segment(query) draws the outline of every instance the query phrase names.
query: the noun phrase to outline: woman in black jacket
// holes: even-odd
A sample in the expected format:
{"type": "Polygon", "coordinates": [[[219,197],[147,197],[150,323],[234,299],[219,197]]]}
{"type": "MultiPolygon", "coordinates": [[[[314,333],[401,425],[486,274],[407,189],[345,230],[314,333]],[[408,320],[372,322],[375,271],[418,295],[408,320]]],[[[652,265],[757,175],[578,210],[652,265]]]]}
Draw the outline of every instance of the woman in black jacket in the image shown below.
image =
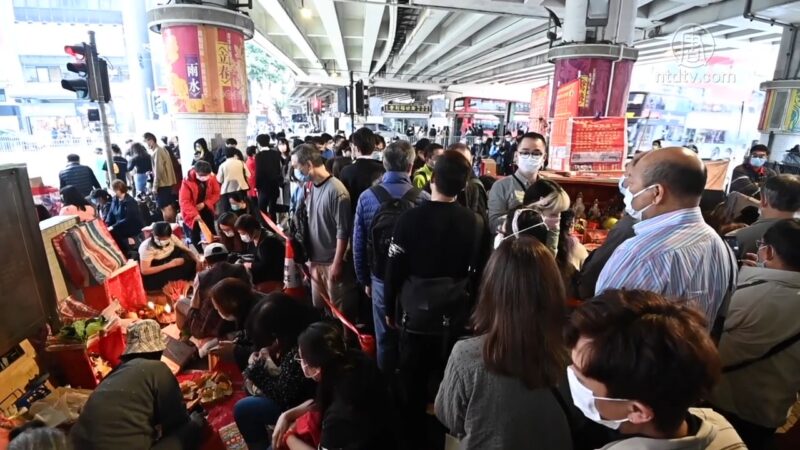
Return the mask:
{"type": "Polygon", "coordinates": [[[252,395],[237,402],[234,408],[234,415],[237,425],[249,447],[253,449],[266,448],[270,443],[269,435],[264,431],[267,426],[275,424],[282,412],[299,404],[314,394],[315,382],[304,377],[302,368],[298,360],[298,337],[309,325],[319,319],[319,315],[314,308],[282,293],[267,294],[265,301],[260,303],[251,311],[246,328],[256,350],[250,355],[248,368],[244,370],[246,390],[252,395]]]}
{"type": "Polygon", "coordinates": [[[194,161],[202,160],[207,162],[211,165],[213,173],[216,173],[218,169],[214,156],[210,151],[208,147],[207,141],[203,138],[198,138],[194,143],[194,161]]]}
{"type": "Polygon", "coordinates": [[[220,341],[219,348],[219,353],[232,355],[240,369],[244,370],[248,365],[248,360],[254,350],[254,345],[247,329],[247,323],[252,311],[258,310],[260,302],[266,301],[266,295],[254,291],[251,284],[237,278],[225,278],[216,284],[210,291],[210,297],[214,307],[223,319],[233,323],[237,335],[233,341],[220,341]]]}
{"type": "Polygon", "coordinates": [[[132,249],[128,239],[137,237],[145,225],[142,216],[141,211],[136,201],[128,193],[128,186],[121,180],[115,180],[112,184],[114,195],[110,208],[104,218],[104,220],[116,242],[126,256],[132,249]]]}
{"type": "Polygon", "coordinates": [[[261,227],[256,218],[249,214],[245,214],[238,218],[235,224],[235,228],[244,243],[248,245],[248,254],[251,255],[252,261],[246,261],[245,265],[250,270],[255,288],[262,292],[269,292],[281,288],[283,283],[285,250],[284,243],[280,238],[261,227]]]}

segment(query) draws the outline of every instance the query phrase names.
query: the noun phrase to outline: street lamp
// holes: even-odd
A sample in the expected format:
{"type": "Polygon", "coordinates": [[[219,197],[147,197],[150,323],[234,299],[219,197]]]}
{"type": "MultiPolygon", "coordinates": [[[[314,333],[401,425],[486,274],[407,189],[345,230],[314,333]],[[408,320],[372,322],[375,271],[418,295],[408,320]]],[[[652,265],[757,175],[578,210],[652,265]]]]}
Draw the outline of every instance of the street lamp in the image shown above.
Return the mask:
{"type": "Polygon", "coordinates": [[[312,12],[310,8],[305,7],[304,2],[304,0],[301,0],[301,5],[300,12],[301,16],[305,19],[308,19],[312,17],[312,12]]]}

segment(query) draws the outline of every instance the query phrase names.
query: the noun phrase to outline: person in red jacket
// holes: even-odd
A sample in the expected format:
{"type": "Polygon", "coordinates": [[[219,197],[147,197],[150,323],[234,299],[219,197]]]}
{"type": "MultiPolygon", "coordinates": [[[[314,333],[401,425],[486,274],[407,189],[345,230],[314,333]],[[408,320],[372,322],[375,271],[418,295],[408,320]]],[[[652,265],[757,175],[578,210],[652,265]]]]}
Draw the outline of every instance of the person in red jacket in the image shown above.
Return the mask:
{"type": "Polygon", "coordinates": [[[248,146],[246,149],[246,154],[247,158],[245,163],[251,175],[247,181],[251,188],[247,192],[248,201],[251,206],[253,211],[257,211],[257,201],[258,193],[256,187],[256,166],[255,157],[258,150],[258,146],[248,146]]]}
{"type": "Polygon", "coordinates": [[[190,170],[180,189],[179,199],[180,207],[184,222],[191,231],[191,241],[199,250],[202,237],[199,221],[200,219],[207,225],[209,230],[215,230],[215,207],[220,198],[220,186],[212,172],[211,166],[204,160],[195,161],[194,168],[190,170]]]}

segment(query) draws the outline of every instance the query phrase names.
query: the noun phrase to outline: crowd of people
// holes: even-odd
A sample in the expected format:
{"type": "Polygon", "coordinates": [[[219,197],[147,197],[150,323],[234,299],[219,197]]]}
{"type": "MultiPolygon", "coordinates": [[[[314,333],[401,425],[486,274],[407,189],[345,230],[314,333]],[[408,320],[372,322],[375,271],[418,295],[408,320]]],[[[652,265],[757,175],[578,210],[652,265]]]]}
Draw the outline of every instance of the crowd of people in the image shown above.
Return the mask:
{"type": "MultiPolygon", "coordinates": [[[[736,169],[733,190],[758,204],[758,218],[723,237],[720,225],[710,226],[700,206],[708,175],[702,160],[690,149],[672,147],[637,154],[628,164],[618,186],[625,212],[602,246],[590,254],[572,234],[577,215],[565,190],[543,174],[549,152],[544,136],[528,132],[514,139],[508,175],[496,180],[477,176],[475,160],[489,156],[481,144],[444,147],[424,139],[383,144],[365,127],[348,137],[325,135],[289,142],[284,135],[259,135],[243,155],[232,138],[214,152],[199,138],[186,177],[176,177],[176,157],[147,132],[144,146],[134,143],[130,168],[136,191],[153,197],[160,214],[144,240],[140,233],[146,222],[140,202],[130,196],[127,181],[118,178],[104,195],[72,155],[62,176],[63,214],[104,219],[121,249],[136,249],[146,288],[156,290],[172,279],[193,281],[193,296],[178,303],[178,326],[194,338],[221,337],[220,349],[243,370],[247,395],[232,412],[249,449],[442,449],[448,434],[463,449],[551,448],[556,449],[774,449],[775,430],[783,425],[800,389],[800,301],[800,176],[760,171],[763,148],[756,145],[744,167],[736,169]],[[311,293],[306,300],[283,294],[286,246],[290,246],[311,293]],[[376,358],[361,352],[356,337],[331,318],[334,309],[350,322],[375,335],[376,358]]],[[[125,361],[97,388],[72,434],[80,449],[121,447],[134,435],[154,448],[168,448],[168,441],[192,444],[200,418],[185,411],[174,378],[154,361],[164,349],[155,326],[144,320],[129,332],[125,361]],[[114,428],[110,393],[124,390],[140,399],[141,424],[114,428]]]]}

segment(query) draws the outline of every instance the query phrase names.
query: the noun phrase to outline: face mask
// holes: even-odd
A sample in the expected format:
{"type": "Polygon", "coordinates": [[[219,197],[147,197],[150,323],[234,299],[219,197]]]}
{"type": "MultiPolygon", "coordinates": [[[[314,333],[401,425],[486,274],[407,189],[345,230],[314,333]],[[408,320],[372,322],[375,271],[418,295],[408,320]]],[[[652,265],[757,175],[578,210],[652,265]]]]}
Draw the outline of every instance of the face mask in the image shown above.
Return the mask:
{"type": "Polygon", "coordinates": [[[204,176],[197,176],[197,180],[201,182],[205,182],[209,180],[210,178],[209,174],[204,176]]]}
{"type": "Polygon", "coordinates": [[[633,219],[638,221],[642,220],[642,216],[645,211],[652,206],[652,203],[644,208],[638,211],[634,208],[632,204],[634,199],[651,188],[655,187],[655,185],[651,185],[634,195],[631,191],[626,189],[624,196],[625,212],[630,215],[633,219]]]}
{"type": "Polygon", "coordinates": [[[620,178],[618,185],[619,192],[624,196],[627,196],[626,192],[628,192],[628,188],[624,185],[626,178],[624,175],[620,178]]]}
{"type": "Polygon", "coordinates": [[[230,237],[228,238],[234,237],[235,233],[232,231],[223,231],[223,233],[226,237],[230,237]]]}
{"type": "Polygon", "coordinates": [[[766,158],[761,158],[751,157],[750,160],[750,165],[754,167],[759,168],[763,166],[766,162],[766,158]]]}
{"type": "Polygon", "coordinates": [[[518,167],[521,172],[525,174],[532,174],[538,171],[542,165],[543,159],[543,155],[532,155],[527,157],[520,156],[519,158],[518,167]]]}
{"type": "Polygon", "coordinates": [[[607,420],[602,418],[596,407],[595,400],[618,401],[630,401],[623,399],[616,399],[601,397],[596,397],[591,390],[584,386],[577,377],[572,366],[567,367],[568,381],[574,405],[589,419],[614,430],[618,429],[622,423],[630,421],[628,418],[617,420],[607,420]]]}
{"type": "Polygon", "coordinates": [[[230,322],[234,322],[236,321],[236,317],[232,315],[222,315],[220,312],[220,317],[224,320],[230,322]]]}
{"type": "Polygon", "coordinates": [[[240,237],[243,243],[249,243],[253,240],[252,239],[249,235],[244,234],[240,234],[240,237]]]}
{"type": "Polygon", "coordinates": [[[294,178],[301,182],[305,182],[308,181],[308,176],[303,174],[299,169],[294,169],[294,178]]]}
{"type": "Polygon", "coordinates": [[[310,367],[301,360],[301,367],[303,371],[303,373],[305,377],[310,379],[317,380],[319,375],[320,375],[321,369],[317,369],[316,371],[312,371],[310,367]]]}
{"type": "Polygon", "coordinates": [[[383,159],[383,153],[379,152],[374,152],[372,155],[372,159],[380,161],[384,160],[383,159]]]}
{"type": "Polygon", "coordinates": [[[231,206],[231,210],[234,211],[239,211],[241,208],[241,206],[237,204],[232,204],[231,206]]]}

